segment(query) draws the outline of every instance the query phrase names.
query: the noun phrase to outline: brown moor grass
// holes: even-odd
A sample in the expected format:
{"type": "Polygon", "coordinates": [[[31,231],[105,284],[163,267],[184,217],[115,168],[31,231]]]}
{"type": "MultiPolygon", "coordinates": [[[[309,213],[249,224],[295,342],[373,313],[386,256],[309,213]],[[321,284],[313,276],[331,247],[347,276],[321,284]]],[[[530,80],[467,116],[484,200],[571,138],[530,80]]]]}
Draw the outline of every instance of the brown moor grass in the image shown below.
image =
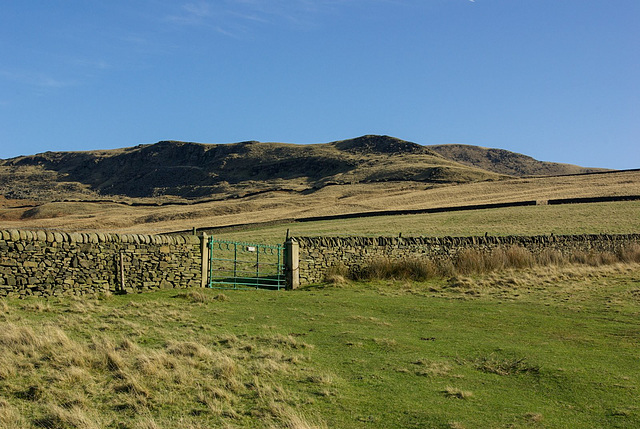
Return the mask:
{"type": "Polygon", "coordinates": [[[530,268],[535,266],[564,265],[580,265],[595,266],[610,265],[620,263],[640,263],[640,245],[628,245],[615,254],[610,252],[574,252],[568,255],[563,255],[559,252],[554,250],[547,250],[537,255],[520,246],[513,246],[505,248],[498,248],[489,253],[481,252],[474,249],[464,249],[455,256],[452,261],[410,258],[400,259],[379,258],[358,271],[349,272],[342,266],[336,267],[327,274],[327,281],[333,283],[339,283],[343,277],[349,277],[355,280],[378,280],[385,279],[423,281],[438,277],[465,276],[490,273],[495,271],[530,268]]]}

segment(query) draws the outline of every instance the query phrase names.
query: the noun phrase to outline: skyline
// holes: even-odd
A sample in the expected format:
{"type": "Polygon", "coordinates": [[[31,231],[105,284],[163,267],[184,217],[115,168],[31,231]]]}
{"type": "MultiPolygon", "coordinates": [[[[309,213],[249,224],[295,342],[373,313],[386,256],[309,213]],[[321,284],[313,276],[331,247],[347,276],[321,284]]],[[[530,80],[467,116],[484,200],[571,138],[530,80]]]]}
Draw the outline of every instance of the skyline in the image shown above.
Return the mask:
{"type": "Polygon", "coordinates": [[[2,5],[0,35],[0,135],[2,159],[41,152],[111,149],[170,140],[225,144],[250,140],[292,143],[323,143],[379,133],[422,144],[465,144],[504,149],[534,157],[539,160],[616,169],[640,168],[640,106],[639,3],[634,0],[599,1],[423,0],[231,0],[175,2],[167,0],[113,1],[109,2],[72,0],[62,4],[29,0],[2,5]]]}

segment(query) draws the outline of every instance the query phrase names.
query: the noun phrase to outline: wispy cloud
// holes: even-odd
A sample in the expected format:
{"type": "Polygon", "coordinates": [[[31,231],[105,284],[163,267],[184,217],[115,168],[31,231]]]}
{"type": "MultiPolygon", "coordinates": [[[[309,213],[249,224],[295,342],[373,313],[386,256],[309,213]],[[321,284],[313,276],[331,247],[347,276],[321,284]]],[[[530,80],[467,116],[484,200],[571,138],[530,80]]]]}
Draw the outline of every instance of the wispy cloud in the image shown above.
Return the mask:
{"type": "Polygon", "coordinates": [[[105,70],[111,68],[110,64],[106,61],[101,59],[79,58],[75,58],[70,62],[75,66],[83,67],[88,68],[100,70],[105,70]]]}
{"type": "Polygon", "coordinates": [[[360,5],[364,7],[370,7],[372,3],[382,3],[395,2],[399,0],[223,0],[213,1],[200,0],[181,4],[166,16],[165,20],[176,24],[197,26],[208,25],[231,34],[234,28],[247,26],[251,24],[267,24],[278,25],[284,23],[294,25],[313,25],[319,15],[339,13],[341,9],[347,6],[360,5]]]}
{"type": "Polygon", "coordinates": [[[39,72],[23,71],[0,70],[0,75],[3,79],[18,83],[36,87],[55,89],[78,85],[78,82],[73,80],[63,80],[47,74],[39,72]]]}
{"type": "Polygon", "coordinates": [[[200,1],[198,2],[191,2],[182,4],[180,9],[171,14],[166,17],[166,21],[184,25],[198,25],[204,23],[206,19],[211,17],[213,13],[212,5],[205,1],[200,1]]]}
{"type": "Polygon", "coordinates": [[[182,6],[184,10],[192,16],[199,17],[207,17],[211,15],[211,7],[206,1],[201,1],[196,3],[187,3],[182,6]]]}

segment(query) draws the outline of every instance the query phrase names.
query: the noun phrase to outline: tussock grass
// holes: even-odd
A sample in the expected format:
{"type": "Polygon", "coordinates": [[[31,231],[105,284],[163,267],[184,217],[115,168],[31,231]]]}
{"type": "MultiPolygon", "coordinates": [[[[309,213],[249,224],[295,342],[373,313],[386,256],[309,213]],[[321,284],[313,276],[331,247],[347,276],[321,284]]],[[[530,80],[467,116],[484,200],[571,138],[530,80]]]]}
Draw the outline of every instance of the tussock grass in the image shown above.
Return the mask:
{"type": "MultiPolygon", "coordinates": [[[[273,412],[284,424],[283,428],[290,429],[326,429],[328,426],[323,422],[319,422],[302,415],[292,407],[285,407],[277,405],[273,405],[273,412]]],[[[276,426],[270,426],[274,429],[276,429],[276,426]]]]}
{"type": "Polygon", "coordinates": [[[631,263],[635,262],[636,263],[640,263],[640,245],[636,244],[625,247],[617,255],[620,260],[624,262],[631,263]]]}
{"type": "Polygon", "coordinates": [[[426,359],[420,359],[412,363],[418,366],[418,368],[415,372],[416,375],[430,377],[444,377],[449,375],[452,371],[452,367],[449,363],[445,362],[433,361],[426,359]]]}
{"type": "Polygon", "coordinates": [[[374,338],[373,341],[375,344],[383,349],[390,351],[396,349],[398,344],[396,340],[392,338],[374,338]]]}
{"type": "Polygon", "coordinates": [[[402,259],[378,258],[367,265],[349,274],[352,280],[366,281],[375,280],[400,280],[423,281],[436,278],[452,278],[450,285],[454,287],[466,287],[463,277],[515,269],[520,270],[531,268],[535,266],[564,266],[569,265],[597,267],[622,263],[635,263],[640,262],[640,246],[634,244],[625,247],[616,253],[608,252],[586,252],[576,251],[568,255],[564,255],[558,251],[550,249],[545,250],[539,254],[534,254],[526,248],[519,246],[512,246],[505,248],[497,248],[488,253],[473,249],[463,249],[451,260],[438,260],[410,258],[402,259]]]}
{"type": "Polygon", "coordinates": [[[332,266],[326,271],[324,282],[335,285],[344,285],[347,281],[348,276],[349,278],[349,269],[342,262],[332,266]]]}
{"type": "Polygon", "coordinates": [[[4,399],[0,397],[0,427],[7,429],[22,429],[27,427],[27,423],[17,407],[10,404],[4,399]]]}
{"type": "Polygon", "coordinates": [[[491,373],[504,376],[520,374],[538,374],[540,371],[540,367],[529,363],[526,357],[517,357],[511,356],[507,357],[494,354],[489,354],[491,355],[481,357],[475,360],[474,364],[477,369],[484,372],[491,373]]]}
{"type": "Polygon", "coordinates": [[[387,279],[404,280],[411,280],[422,281],[439,275],[439,271],[436,264],[427,259],[423,260],[415,259],[400,259],[396,260],[387,258],[379,258],[361,269],[351,274],[351,278],[355,280],[387,279]]]}
{"type": "Polygon", "coordinates": [[[90,416],[88,410],[83,409],[76,407],[65,408],[54,404],[50,404],[45,407],[46,411],[43,417],[35,420],[35,425],[39,427],[55,429],[77,428],[80,429],[99,429],[104,426],[94,416],[90,416]]]}
{"type": "Polygon", "coordinates": [[[176,295],[177,298],[181,298],[192,302],[201,303],[206,303],[219,301],[220,302],[226,301],[229,299],[227,295],[220,293],[213,295],[210,293],[194,290],[189,291],[180,293],[176,295]]]}
{"type": "Polygon", "coordinates": [[[450,387],[452,386],[447,386],[442,392],[446,397],[465,400],[470,398],[473,397],[473,393],[470,391],[463,390],[458,388],[450,387]]]}
{"type": "MultiPolygon", "coordinates": [[[[308,360],[308,356],[298,356],[301,350],[311,350],[310,345],[291,335],[273,333],[249,337],[223,334],[206,341],[190,332],[188,337],[171,335],[178,325],[190,320],[184,314],[176,318],[170,300],[161,307],[152,302],[147,306],[125,304],[114,311],[109,307],[117,298],[102,302],[92,302],[86,305],[74,299],[60,301],[62,306],[50,301],[50,312],[66,314],[65,329],[48,322],[44,324],[32,323],[17,317],[16,313],[36,315],[37,301],[29,301],[17,308],[2,306],[10,320],[0,324],[0,418],[0,428],[36,428],[171,427],[200,428],[234,426],[283,427],[325,427],[321,420],[307,418],[292,408],[297,394],[284,388],[281,383],[291,384],[312,378],[322,385],[331,385],[332,375],[326,372],[302,371],[297,365],[308,360]],[[118,328],[95,333],[88,324],[114,317],[119,326],[136,325],[140,336],[124,336],[118,328]],[[142,322],[125,322],[129,317],[142,322]],[[91,307],[92,312],[75,311],[91,307]],[[258,416],[253,412],[257,408],[263,410],[258,416]]],[[[201,301],[189,301],[193,308],[200,308],[201,301]]]]}

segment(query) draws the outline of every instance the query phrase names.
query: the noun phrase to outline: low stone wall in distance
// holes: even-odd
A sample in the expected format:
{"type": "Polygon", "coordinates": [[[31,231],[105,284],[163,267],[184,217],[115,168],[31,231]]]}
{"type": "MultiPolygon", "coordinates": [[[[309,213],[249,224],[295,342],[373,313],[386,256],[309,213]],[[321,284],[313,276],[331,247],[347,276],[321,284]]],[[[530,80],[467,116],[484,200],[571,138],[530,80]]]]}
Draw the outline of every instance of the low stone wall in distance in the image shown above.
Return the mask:
{"type": "Polygon", "coordinates": [[[46,231],[30,231],[6,230],[0,232],[0,296],[53,296],[69,294],[80,295],[108,292],[115,293],[147,291],[164,288],[200,287],[202,282],[201,239],[194,235],[167,236],[135,235],[99,233],[69,233],[46,231]]]}
{"type": "Polygon", "coordinates": [[[356,272],[376,259],[381,258],[399,259],[404,258],[428,258],[434,261],[454,258],[462,249],[473,249],[483,252],[491,252],[494,248],[520,246],[529,250],[535,255],[547,249],[557,250],[566,256],[576,252],[617,252],[630,244],[640,244],[640,234],[629,234],[627,235],[601,235],[535,236],[441,237],[293,237],[299,243],[299,269],[300,285],[322,282],[331,268],[342,264],[352,272],[356,272]]]}

